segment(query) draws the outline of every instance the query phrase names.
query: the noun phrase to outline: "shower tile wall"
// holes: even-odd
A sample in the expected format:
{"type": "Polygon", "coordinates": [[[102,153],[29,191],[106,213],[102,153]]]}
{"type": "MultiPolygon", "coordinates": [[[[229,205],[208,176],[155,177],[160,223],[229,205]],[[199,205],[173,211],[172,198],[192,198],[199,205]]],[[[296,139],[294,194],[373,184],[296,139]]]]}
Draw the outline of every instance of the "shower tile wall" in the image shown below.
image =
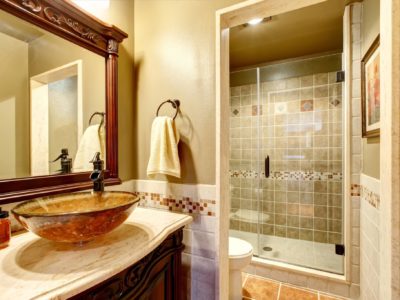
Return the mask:
{"type": "Polygon", "coordinates": [[[336,72],[332,72],[261,83],[260,89],[261,95],[258,105],[257,84],[231,87],[230,148],[231,205],[230,229],[326,243],[342,243],[342,90],[341,83],[336,83],[336,72]],[[271,176],[265,179],[264,166],[264,159],[268,154],[270,158],[271,176]]]}

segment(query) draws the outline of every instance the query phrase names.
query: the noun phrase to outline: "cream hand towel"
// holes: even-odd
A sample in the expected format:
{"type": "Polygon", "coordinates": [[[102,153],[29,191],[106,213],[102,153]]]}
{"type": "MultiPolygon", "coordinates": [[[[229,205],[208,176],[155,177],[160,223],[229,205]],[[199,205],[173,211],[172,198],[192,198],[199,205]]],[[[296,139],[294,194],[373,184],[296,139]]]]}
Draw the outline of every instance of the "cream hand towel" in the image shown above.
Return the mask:
{"type": "Polygon", "coordinates": [[[155,117],[152,125],[151,134],[151,142],[150,157],[147,169],[147,175],[150,177],[156,174],[162,174],[169,175],[180,178],[180,163],[178,153],[179,134],[172,118],[165,116],[155,117]]]}
{"type": "Polygon", "coordinates": [[[93,170],[93,164],[89,162],[93,159],[96,152],[100,152],[100,156],[103,161],[104,159],[105,149],[105,141],[104,126],[101,127],[99,131],[100,124],[95,124],[97,125],[92,125],[87,128],[84,133],[79,144],[78,148],[73,164],[73,172],[80,172],[89,171],[93,170]]]}

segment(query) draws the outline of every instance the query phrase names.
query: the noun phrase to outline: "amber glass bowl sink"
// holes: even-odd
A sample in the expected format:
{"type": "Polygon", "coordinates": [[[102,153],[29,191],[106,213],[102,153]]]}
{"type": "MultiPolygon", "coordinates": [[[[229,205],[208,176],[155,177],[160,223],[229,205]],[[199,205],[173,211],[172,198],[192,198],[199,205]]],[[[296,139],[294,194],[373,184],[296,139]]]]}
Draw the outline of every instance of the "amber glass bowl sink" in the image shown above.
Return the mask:
{"type": "Polygon", "coordinates": [[[41,237],[58,242],[63,242],[78,243],[92,240],[111,231],[123,223],[138,204],[139,198],[133,194],[125,192],[86,192],[84,193],[74,193],[33,199],[20,204],[15,207],[12,212],[15,217],[25,228],[41,237]]]}

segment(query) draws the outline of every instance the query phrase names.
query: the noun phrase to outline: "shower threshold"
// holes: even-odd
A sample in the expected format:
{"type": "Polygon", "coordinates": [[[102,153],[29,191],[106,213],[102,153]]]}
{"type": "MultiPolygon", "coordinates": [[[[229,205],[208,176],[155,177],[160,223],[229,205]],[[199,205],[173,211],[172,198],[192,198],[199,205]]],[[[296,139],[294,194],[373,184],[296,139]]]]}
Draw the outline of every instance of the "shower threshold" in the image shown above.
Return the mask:
{"type": "Polygon", "coordinates": [[[342,256],[335,254],[335,245],[331,244],[308,241],[267,235],[260,235],[259,239],[260,245],[258,245],[258,235],[259,234],[234,230],[230,230],[228,235],[245,240],[253,245],[254,256],[260,258],[267,259],[313,269],[342,275],[344,272],[344,256],[342,256]]]}

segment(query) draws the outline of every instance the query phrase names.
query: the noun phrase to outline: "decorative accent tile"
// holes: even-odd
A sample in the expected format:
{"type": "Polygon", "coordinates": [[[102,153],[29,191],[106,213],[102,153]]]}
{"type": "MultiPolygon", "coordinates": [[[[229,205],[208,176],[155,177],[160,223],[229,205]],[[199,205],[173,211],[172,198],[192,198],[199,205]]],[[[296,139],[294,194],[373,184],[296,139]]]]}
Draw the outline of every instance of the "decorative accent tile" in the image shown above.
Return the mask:
{"type": "Polygon", "coordinates": [[[239,114],[239,110],[235,109],[234,108],[233,113],[235,116],[239,114]]]}
{"type": "Polygon", "coordinates": [[[358,184],[351,184],[351,196],[360,196],[360,185],[358,184]]]}
{"type": "Polygon", "coordinates": [[[370,190],[366,187],[365,186],[361,186],[361,199],[365,200],[366,201],[371,205],[376,208],[379,209],[380,203],[380,196],[370,190]]]}
{"type": "MultiPolygon", "coordinates": [[[[328,172],[301,171],[277,171],[271,173],[270,179],[283,180],[292,180],[297,181],[295,180],[308,181],[315,181],[340,180],[344,179],[342,173],[328,172]]],[[[258,173],[257,171],[249,170],[230,170],[230,178],[245,178],[252,179],[261,178],[265,177],[265,172],[258,173]]]]}
{"type": "Polygon", "coordinates": [[[276,114],[283,114],[287,113],[287,103],[285,102],[281,102],[279,103],[275,103],[274,108],[275,115],[276,114]]]}
{"type": "Polygon", "coordinates": [[[313,111],[313,100],[301,100],[300,107],[301,112],[304,112],[313,111]]]}
{"type": "Polygon", "coordinates": [[[262,115],[262,106],[260,105],[261,106],[255,105],[253,105],[252,108],[252,116],[262,115]]]}
{"type": "Polygon", "coordinates": [[[205,215],[210,216],[215,216],[216,204],[216,200],[201,199],[197,201],[193,201],[192,197],[179,197],[163,195],[158,193],[134,192],[135,195],[139,196],[140,200],[139,205],[143,207],[162,209],[178,212],[184,213],[205,215]]]}
{"type": "Polygon", "coordinates": [[[258,178],[259,175],[258,172],[251,170],[230,170],[230,177],[233,178],[258,178]]]}

